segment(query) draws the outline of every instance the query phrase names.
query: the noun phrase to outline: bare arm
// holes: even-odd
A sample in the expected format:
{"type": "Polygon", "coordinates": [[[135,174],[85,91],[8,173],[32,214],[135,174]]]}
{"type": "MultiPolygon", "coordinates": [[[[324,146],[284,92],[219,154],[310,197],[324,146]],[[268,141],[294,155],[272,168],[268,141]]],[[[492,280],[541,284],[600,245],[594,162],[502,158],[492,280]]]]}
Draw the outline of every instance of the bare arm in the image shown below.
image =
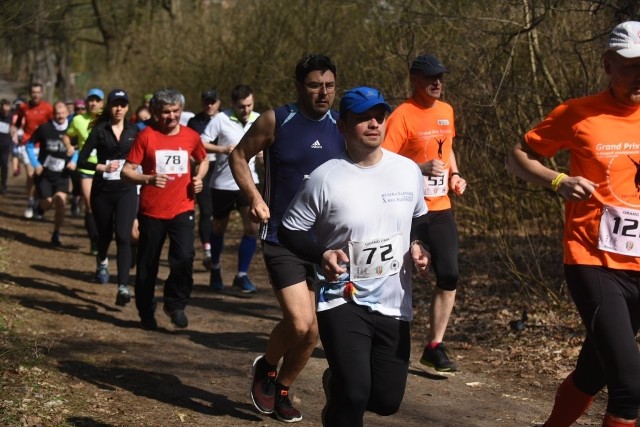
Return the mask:
{"type": "Polygon", "coordinates": [[[138,172],[139,165],[131,163],[128,161],[126,161],[121,172],[121,177],[125,180],[134,184],[139,185],[146,185],[150,184],[160,188],[164,188],[166,184],[167,180],[167,175],[162,174],[148,175],[138,172]]]}
{"type": "Polygon", "coordinates": [[[202,160],[198,162],[195,166],[197,173],[192,179],[192,183],[194,188],[194,192],[197,193],[201,192],[203,188],[203,180],[208,171],[209,165],[209,159],[205,156],[202,160]]]}
{"type": "Polygon", "coordinates": [[[574,201],[583,200],[588,199],[598,186],[597,184],[581,176],[573,177],[568,176],[560,177],[558,172],[545,166],[541,160],[543,158],[536,153],[524,142],[518,144],[507,154],[506,165],[507,170],[511,173],[530,183],[548,188],[553,189],[551,184],[556,178],[560,178],[557,191],[564,199],[574,201]]]}
{"type": "Polygon", "coordinates": [[[459,196],[463,194],[466,188],[467,184],[466,180],[460,175],[455,154],[452,150],[449,162],[450,163],[449,172],[450,188],[459,196]]]}
{"type": "Polygon", "coordinates": [[[259,116],[229,156],[229,164],[236,183],[246,196],[250,202],[250,218],[255,222],[266,222],[270,216],[269,209],[253,181],[252,173],[248,165],[250,159],[257,155],[274,143],[275,133],[275,114],[273,110],[269,110],[259,116]]]}

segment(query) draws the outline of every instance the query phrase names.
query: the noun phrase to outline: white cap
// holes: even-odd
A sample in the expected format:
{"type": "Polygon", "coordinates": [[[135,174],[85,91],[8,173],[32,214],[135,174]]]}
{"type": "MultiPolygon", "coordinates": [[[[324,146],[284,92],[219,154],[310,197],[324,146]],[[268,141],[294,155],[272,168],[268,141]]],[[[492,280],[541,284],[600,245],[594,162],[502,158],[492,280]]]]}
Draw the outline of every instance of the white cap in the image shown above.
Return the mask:
{"type": "Polygon", "coordinates": [[[606,50],[609,51],[614,51],[626,58],[635,58],[640,57],[640,22],[632,21],[627,21],[616,26],[612,31],[608,40],[606,50]]]}

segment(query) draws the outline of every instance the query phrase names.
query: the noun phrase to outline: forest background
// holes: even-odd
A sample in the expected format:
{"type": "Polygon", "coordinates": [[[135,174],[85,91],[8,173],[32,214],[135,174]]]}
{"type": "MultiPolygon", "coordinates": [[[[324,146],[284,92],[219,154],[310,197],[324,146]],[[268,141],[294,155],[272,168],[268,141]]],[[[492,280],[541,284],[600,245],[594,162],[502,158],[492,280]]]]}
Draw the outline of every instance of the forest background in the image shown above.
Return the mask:
{"type": "MultiPolygon", "coordinates": [[[[486,262],[475,263],[476,272],[486,277],[487,286],[553,302],[566,296],[561,269],[562,202],[548,190],[532,188],[504,172],[505,153],[559,102],[605,89],[608,81],[603,71],[601,56],[608,33],[617,23],[637,17],[640,9],[636,0],[512,0],[508,1],[414,0],[8,0],[0,1],[0,71],[11,80],[23,82],[25,94],[30,81],[43,82],[48,100],[83,97],[89,87],[128,89],[134,109],[144,94],[166,86],[180,89],[187,98],[186,110],[199,111],[199,94],[205,89],[216,88],[226,108],[231,87],[244,83],[254,88],[257,112],[294,100],[293,66],[305,53],[328,54],[338,66],[338,99],[343,90],[360,84],[379,87],[394,106],[409,94],[408,69],[415,55],[426,52],[437,55],[451,71],[446,75],[444,99],[455,107],[458,164],[470,187],[463,197],[454,200],[462,247],[472,239],[482,243],[486,262]]],[[[567,157],[561,155],[549,162],[559,171],[567,171],[567,157]]]]}

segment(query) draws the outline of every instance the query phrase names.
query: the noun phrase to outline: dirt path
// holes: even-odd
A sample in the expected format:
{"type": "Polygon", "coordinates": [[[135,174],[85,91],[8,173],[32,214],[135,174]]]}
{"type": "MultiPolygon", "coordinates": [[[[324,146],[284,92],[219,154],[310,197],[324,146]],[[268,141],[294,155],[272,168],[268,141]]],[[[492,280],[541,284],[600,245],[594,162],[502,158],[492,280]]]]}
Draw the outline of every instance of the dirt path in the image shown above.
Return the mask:
{"type": "MultiPolygon", "coordinates": [[[[81,218],[68,217],[61,234],[64,247],[56,250],[49,245],[52,212],[48,212],[44,221],[27,221],[21,217],[24,209],[23,176],[11,180],[8,194],[0,198],[0,330],[14,345],[0,350],[0,358],[4,358],[0,389],[0,424],[17,425],[114,426],[279,426],[283,424],[254,410],[248,398],[251,360],[265,349],[267,337],[280,315],[268,285],[260,253],[256,256],[250,275],[261,291],[249,297],[229,291],[221,294],[208,291],[208,277],[197,254],[194,296],[187,310],[190,323],[186,330],[174,330],[166,316],[158,309],[159,331],[152,332],[141,330],[133,303],[123,309],[115,306],[115,261],[111,261],[111,285],[97,285],[92,281],[95,262],[89,252],[81,218]],[[19,367],[8,360],[8,353],[23,355],[19,367]]],[[[545,421],[561,373],[549,374],[520,355],[518,360],[497,364],[495,355],[506,354],[510,349],[451,342],[462,371],[452,376],[435,375],[418,364],[420,337],[415,340],[406,397],[399,413],[390,419],[367,414],[365,426],[528,426],[545,421]]],[[[305,416],[299,426],[320,426],[320,412],[325,402],[320,379],[326,364],[320,345],[292,390],[293,400],[305,416]]],[[[225,247],[223,278],[230,284],[238,241],[237,219],[225,247]]],[[[590,414],[581,419],[581,425],[598,425],[604,402],[599,397],[590,414]]],[[[166,260],[164,256],[159,277],[167,277],[166,260]]]]}

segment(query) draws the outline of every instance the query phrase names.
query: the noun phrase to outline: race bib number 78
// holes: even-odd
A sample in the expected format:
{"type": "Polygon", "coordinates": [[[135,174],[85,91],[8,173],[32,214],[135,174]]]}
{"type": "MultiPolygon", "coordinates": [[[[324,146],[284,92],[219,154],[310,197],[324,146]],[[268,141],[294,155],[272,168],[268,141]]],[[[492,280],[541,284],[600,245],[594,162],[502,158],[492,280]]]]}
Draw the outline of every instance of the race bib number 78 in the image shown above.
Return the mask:
{"type": "Polygon", "coordinates": [[[188,174],[189,158],[188,152],[184,150],[157,150],[155,154],[156,159],[156,173],[160,174],[177,175],[188,174]]]}

